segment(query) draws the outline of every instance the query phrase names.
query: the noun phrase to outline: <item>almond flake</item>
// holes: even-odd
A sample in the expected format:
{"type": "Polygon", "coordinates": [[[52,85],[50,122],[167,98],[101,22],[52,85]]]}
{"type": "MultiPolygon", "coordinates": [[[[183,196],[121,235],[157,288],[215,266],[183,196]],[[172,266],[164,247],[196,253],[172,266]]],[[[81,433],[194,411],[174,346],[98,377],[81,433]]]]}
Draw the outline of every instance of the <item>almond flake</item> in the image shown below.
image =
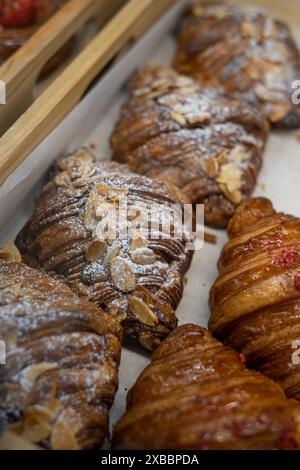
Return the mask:
{"type": "Polygon", "coordinates": [[[79,450],[79,446],[76,438],[76,434],[80,429],[82,422],[78,413],[75,409],[71,408],[66,408],[59,416],[54,425],[53,430],[51,436],[51,448],[54,450],[79,450]]]}
{"type": "Polygon", "coordinates": [[[36,381],[37,378],[42,374],[50,370],[52,370],[58,367],[58,363],[49,363],[45,362],[43,363],[35,364],[31,366],[29,366],[25,369],[22,372],[21,384],[25,390],[31,389],[34,385],[36,381]]]}
{"type": "Polygon", "coordinates": [[[21,255],[15,244],[9,241],[8,241],[6,242],[5,242],[2,249],[0,249],[0,259],[4,259],[5,261],[9,261],[19,263],[21,262],[21,255]]]}
{"type": "Polygon", "coordinates": [[[158,320],[156,316],[146,303],[141,299],[135,296],[133,296],[128,299],[129,305],[130,310],[137,319],[142,323],[148,326],[154,326],[158,324],[158,320]]]}
{"type": "Polygon", "coordinates": [[[204,14],[204,10],[203,6],[195,4],[195,5],[192,6],[192,14],[197,17],[199,17],[203,15],[204,14]]]}
{"type": "Polygon", "coordinates": [[[220,184],[220,187],[223,193],[228,200],[237,205],[238,204],[242,201],[242,194],[240,190],[230,191],[228,191],[228,189],[226,185],[224,185],[220,184]]]}
{"type": "Polygon", "coordinates": [[[75,188],[82,188],[90,184],[91,180],[90,179],[86,177],[82,177],[74,181],[73,184],[75,188]]]}
{"type": "Polygon", "coordinates": [[[91,262],[98,260],[105,252],[107,248],[107,245],[105,241],[98,239],[94,239],[89,245],[85,253],[85,257],[86,261],[91,262]]]}
{"type": "Polygon", "coordinates": [[[110,248],[110,249],[105,257],[104,262],[107,265],[109,265],[114,258],[117,257],[118,254],[120,250],[120,246],[118,245],[113,246],[115,247],[110,248]]]}
{"type": "Polygon", "coordinates": [[[171,114],[171,118],[179,124],[179,125],[184,126],[186,124],[186,120],[184,116],[181,114],[175,111],[172,111],[171,114]]]}
{"type": "Polygon", "coordinates": [[[135,275],[132,271],[129,262],[125,259],[118,256],[111,261],[110,266],[110,276],[113,282],[118,289],[123,292],[126,293],[130,292],[134,290],[136,286],[136,279],[135,275]]]}
{"type": "Polygon", "coordinates": [[[216,177],[219,173],[219,164],[216,158],[210,158],[209,159],[205,161],[205,171],[209,177],[216,177]]]}
{"type": "Polygon", "coordinates": [[[148,289],[141,285],[138,285],[136,289],[135,288],[134,296],[139,298],[143,300],[150,308],[154,308],[156,304],[156,300],[154,299],[153,295],[148,289]]]}
{"type": "Polygon", "coordinates": [[[267,106],[267,110],[270,109],[269,113],[270,119],[272,122],[276,122],[284,118],[289,112],[291,107],[292,106],[287,103],[288,104],[277,104],[273,103],[269,106],[267,106]]]}
{"type": "Polygon", "coordinates": [[[71,181],[71,179],[67,171],[64,171],[60,173],[55,177],[54,181],[57,187],[66,187],[70,185],[71,181]]]}
{"type": "Polygon", "coordinates": [[[149,248],[141,247],[143,248],[138,248],[132,251],[131,256],[132,261],[137,264],[142,265],[150,265],[154,263],[156,259],[155,253],[150,249],[149,248]]]}
{"type": "Polygon", "coordinates": [[[227,163],[221,167],[221,173],[219,177],[217,178],[217,182],[221,185],[226,185],[228,191],[231,192],[235,191],[240,189],[241,185],[241,179],[242,173],[240,169],[235,165],[232,163],[227,163]]]}
{"type": "Polygon", "coordinates": [[[178,77],[176,77],[176,86],[180,87],[181,89],[184,88],[195,88],[197,87],[192,79],[186,76],[182,75],[178,75],[178,77]]]}
{"type": "Polygon", "coordinates": [[[124,197],[128,195],[128,191],[120,188],[110,188],[110,189],[107,196],[110,201],[117,202],[124,198],[124,197]]]}
{"type": "Polygon", "coordinates": [[[229,155],[229,159],[232,160],[239,162],[243,161],[245,156],[247,155],[247,153],[244,148],[240,145],[235,146],[232,151],[230,151],[229,155]]]}
{"type": "Polygon", "coordinates": [[[146,248],[150,245],[149,244],[148,240],[145,239],[140,237],[140,235],[136,235],[132,240],[131,245],[131,250],[134,250],[132,251],[142,248],[146,248]]]}
{"type": "Polygon", "coordinates": [[[160,342],[159,338],[154,338],[153,335],[150,334],[145,332],[141,332],[138,336],[138,339],[142,346],[146,349],[150,351],[152,351],[158,346],[160,342]]]}
{"type": "Polygon", "coordinates": [[[101,184],[97,184],[95,187],[95,188],[98,193],[99,194],[103,196],[107,196],[107,193],[108,195],[110,189],[107,185],[101,184]]]}
{"type": "Polygon", "coordinates": [[[51,432],[51,427],[49,422],[44,418],[43,414],[40,414],[37,412],[33,413],[30,413],[23,418],[24,424],[24,429],[22,434],[25,439],[34,443],[38,443],[46,439],[50,436],[51,432]]]}
{"type": "Polygon", "coordinates": [[[86,204],[83,216],[83,220],[85,227],[89,230],[94,230],[98,223],[98,221],[92,205],[90,200],[88,200],[88,201],[86,204]]]}

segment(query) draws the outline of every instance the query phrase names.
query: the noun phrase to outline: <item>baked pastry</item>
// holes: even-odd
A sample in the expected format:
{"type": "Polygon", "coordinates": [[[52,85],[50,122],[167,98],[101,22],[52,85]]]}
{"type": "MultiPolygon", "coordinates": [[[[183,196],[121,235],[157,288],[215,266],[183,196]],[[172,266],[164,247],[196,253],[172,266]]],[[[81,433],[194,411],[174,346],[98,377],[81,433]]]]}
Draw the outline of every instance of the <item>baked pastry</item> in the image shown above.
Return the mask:
{"type": "Polygon", "coordinates": [[[210,298],[211,312],[210,328],[215,336],[246,356],[248,366],[256,369],[279,382],[288,397],[292,397],[300,400],[300,368],[298,355],[300,344],[300,219],[293,216],[275,212],[270,201],[262,197],[244,202],[237,210],[228,227],[230,240],[224,247],[219,262],[220,275],[211,290],[210,298]]]}
{"type": "Polygon", "coordinates": [[[135,76],[131,82],[129,99],[123,106],[120,117],[111,138],[114,160],[127,163],[132,171],[154,178],[158,178],[176,184],[193,203],[205,203],[205,220],[208,225],[219,228],[225,228],[236,206],[245,197],[250,195],[256,183],[256,178],[261,166],[261,159],[268,134],[268,123],[257,109],[240,101],[228,98],[215,90],[203,88],[192,79],[178,74],[171,69],[158,66],[149,66],[135,76]]]}
{"type": "Polygon", "coordinates": [[[46,274],[31,268],[20,262],[20,256],[15,248],[0,250],[0,339],[6,344],[6,365],[0,367],[0,413],[9,425],[8,429],[20,434],[22,438],[48,449],[61,450],[70,450],[96,448],[100,446],[108,431],[108,411],[113,401],[119,380],[117,375],[121,348],[121,326],[100,309],[85,299],[81,299],[64,284],[46,274]]]}
{"type": "MultiPolygon", "coordinates": [[[[8,59],[14,52],[25,44],[28,40],[39,28],[45,22],[68,0],[4,0],[0,2],[0,65],[8,59]]],[[[56,67],[69,51],[70,47],[70,42],[64,45],[45,66],[42,73],[45,73],[56,67]]]]}
{"type": "Polygon", "coordinates": [[[113,446],[117,449],[183,450],[192,449],[206,450],[283,449],[300,449],[300,433],[299,429],[300,405],[297,401],[287,399],[278,385],[274,382],[255,371],[250,371],[245,368],[243,357],[212,338],[208,331],[195,325],[184,325],[173,331],[154,353],[152,362],[140,376],[128,395],[127,412],[116,425],[113,435],[113,446]]]}
{"type": "Polygon", "coordinates": [[[261,106],[264,113],[273,126],[287,128],[300,128],[300,115],[299,106],[292,103],[293,82],[299,79],[300,73],[300,56],[298,48],[287,25],[282,22],[272,18],[267,11],[257,8],[247,8],[243,9],[217,1],[198,1],[190,7],[180,29],[178,41],[178,51],[173,65],[178,71],[201,81],[204,85],[217,88],[224,92],[237,95],[261,106]]]}
{"type": "Polygon", "coordinates": [[[164,229],[149,234],[141,230],[145,210],[151,209],[155,214],[154,224],[159,221],[159,214],[164,214],[169,204],[175,204],[182,210],[185,198],[175,187],[130,173],[126,166],[108,162],[95,162],[93,156],[83,148],[72,155],[59,160],[52,174],[53,179],[45,188],[37,203],[32,217],[17,238],[17,245],[29,264],[65,276],[72,286],[111,315],[118,318],[123,325],[125,337],[137,338],[142,345],[148,349],[154,349],[159,343],[177,324],[175,311],[181,299],[185,280],[184,275],[190,265],[192,252],[187,250],[186,239],[172,239],[164,229]],[[98,231],[100,222],[113,220],[117,223],[115,233],[108,231],[99,235],[98,231]],[[125,203],[125,220],[114,216],[125,203]]]}

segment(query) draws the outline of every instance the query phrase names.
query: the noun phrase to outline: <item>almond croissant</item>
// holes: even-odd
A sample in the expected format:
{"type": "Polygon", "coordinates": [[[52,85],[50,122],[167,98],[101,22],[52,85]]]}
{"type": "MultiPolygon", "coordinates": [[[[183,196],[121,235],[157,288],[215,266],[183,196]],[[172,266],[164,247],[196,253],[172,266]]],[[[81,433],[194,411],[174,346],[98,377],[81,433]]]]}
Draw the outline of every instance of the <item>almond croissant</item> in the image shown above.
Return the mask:
{"type": "Polygon", "coordinates": [[[275,212],[270,201],[262,197],[244,202],[237,210],[229,225],[228,232],[231,240],[224,247],[219,262],[219,277],[211,289],[210,300],[212,314],[209,327],[215,336],[246,356],[248,366],[256,369],[279,382],[288,397],[292,397],[300,400],[300,361],[298,356],[300,341],[300,219],[293,216],[275,212]]]}
{"type": "Polygon", "coordinates": [[[205,203],[205,220],[208,225],[221,228],[226,226],[237,204],[252,193],[262,161],[262,155],[268,135],[268,124],[258,109],[240,101],[226,97],[218,91],[204,88],[193,80],[177,73],[171,69],[158,66],[149,66],[135,76],[131,83],[129,100],[123,106],[120,117],[111,138],[114,159],[120,162],[127,163],[132,171],[176,184],[193,203],[205,203]]]}
{"type": "Polygon", "coordinates": [[[70,450],[94,448],[100,447],[108,431],[108,412],[116,393],[118,382],[118,369],[121,346],[121,330],[119,325],[100,309],[86,300],[80,298],[61,282],[52,278],[46,274],[28,267],[22,263],[9,261],[1,250],[0,255],[0,339],[6,346],[6,366],[0,366],[0,413],[10,428],[29,441],[48,449],[61,450],[70,450]]]}
{"type": "Polygon", "coordinates": [[[300,404],[296,401],[287,399],[278,385],[258,372],[247,370],[243,364],[244,358],[212,338],[206,329],[193,325],[184,325],[173,331],[154,353],[152,363],[145,369],[128,395],[127,412],[115,427],[113,437],[113,446],[118,449],[182,450],[191,449],[207,450],[248,449],[300,449],[300,404]]]}
{"type": "Polygon", "coordinates": [[[53,271],[66,277],[70,284],[80,293],[122,322],[125,336],[138,339],[141,344],[148,349],[154,349],[159,343],[177,324],[175,311],[181,299],[185,280],[184,275],[190,264],[192,252],[187,250],[185,239],[164,238],[165,232],[157,232],[158,237],[148,238],[139,232],[142,214],[151,206],[163,212],[168,204],[177,204],[178,207],[183,208],[183,195],[173,186],[132,174],[126,166],[108,162],[95,162],[93,158],[87,151],[82,149],[70,156],[59,160],[52,175],[54,179],[45,187],[36,205],[33,216],[17,238],[17,244],[28,263],[48,271],[53,271]],[[128,236],[119,236],[124,224],[116,219],[117,233],[113,237],[109,232],[100,236],[97,229],[103,215],[102,210],[107,212],[109,219],[117,212],[122,202],[128,205],[127,221],[129,228],[128,236]]]}
{"type": "Polygon", "coordinates": [[[279,127],[296,128],[300,127],[300,117],[299,106],[292,103],[293,82],[300,79],[300,53],[288,27],[283,23],[270,17],[267,11],[257,8],[247,8],[243,9],[217,1],[205,1],[196,2],[190,9],[183,22],[180,30],[178,51],[173,66],[180,72],[193,77],[205,85],[244,99],[261,106],[262,110],[272,125],[279,127]]]}

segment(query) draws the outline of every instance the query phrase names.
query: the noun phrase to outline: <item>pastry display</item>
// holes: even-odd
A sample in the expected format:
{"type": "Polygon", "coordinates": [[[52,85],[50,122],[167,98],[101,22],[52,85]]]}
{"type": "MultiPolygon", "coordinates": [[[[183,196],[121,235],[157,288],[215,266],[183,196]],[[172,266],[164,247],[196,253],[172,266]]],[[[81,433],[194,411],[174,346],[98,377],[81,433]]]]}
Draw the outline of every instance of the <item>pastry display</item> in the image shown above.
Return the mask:
{"type": "Polygon", "coordinates": [[[140,230],[141,220],[145,211],[154,205],[154,225],[159,222],[160,214],[164,214],[169,204],[182,208],[184,203],[184,197],[175,186],[132,174],[126,166],[108,162],[95,162],[93,157],[86,149],[81,149],[73,155],[60,159],[52,173],[52,181],[46,185],[36,204],[33,215],[17,238],[17,244],[24,258],[30,265],[63,275],[74,289],[102,308],[110,315],[120,320],[124,328],[124,335],[128,338],[136,338],[147,349],[154,349],[159,343],[177,324],[175,311],[181,299],[185,282],[185,274],[191,262],[192,252],[187,250],[185,239],[173,239],[162,229],[150,234],[152,238],[140,230]],[[108,232],[98,235],[99,224],[105,218],[111,219],[122,203],[127,203],[126,220],[128,231],[123,238],[124,221],[116,217],[116,234],[108,232]]]}
{"type": "Polygon", "coordinates": [[[229,241],[223,249],[219,262],[219,277],[213,285],[210,295],[211,313],[210,328],[214,335],[247,357],[247,365],[261,372],[279,382],[288,397],[292,397],[300,400],[300,367],[297,355],[300,345],[300,218],[276,212],[268,199],[256,198],[244,202],[237,210],[228,227],[229,241]]]}
{"type": "Polygon", "coordinates": [[[204,88],[192,79],[178,74],[171,69],[159,66],[149,66],[135,76],[131,82],[129,98],[122,108],[120,117],[111,138],[114,160],[127,163],[132,171],[148,176],[176,184],[192,203],[203,203],[205,207],[205,220],[208,225],[219,228],[225,228],[236,207],[246,197],[252,193],[262,161],[262,156],[268,135],[268,123],[257,108],[241,101],[226,97],[218,91],[204,88]]]}
{"type": "Polygon", "coordinates": [[[234,450],[300,449],[300,433],[299,429],[300,405],[296,400],[288,400],[278,385],[258,372],[246,370],[243,357],[212,338],[208,331],[195,325],[184,325],[173,331],[154,353],[151,363],[142,373],[128,395],[127,411],[115,427],[113,435],[113,448],[121,450],[139,449],[164,450],[234,450]]]}
{"type": "MultiPolygon", "coordinates": [[[[4,62],[18,49],[25,44],[28,40],[39,28],[45,22],[68,0],[2,0],[0,3],[0,65],[4,62]]],[[[70,43],[68,43],[44,66],[43,73],[45,73],[56,67],[69,51],[70,43]]]]}
{"type": "Polygon", "coordinates": [[[173,66],[181,73],[192,76],[206,86],[214,87],[226,93],[244,98],[252,103],[260,105],[265,115],[273,126],[281,128],[300,128],[300,115],[299,106],[292,103],[292,95],[294,91],[291,85],[300,77],[300,55],[299,50],[288,26],[280,20],[273,19],[267,11],[255,7],[241,8],[219,1],[199,1],[192,5],[182,23],[178,36],[178,49],[173,66]]]}
{"type": "Polygon", "coordinates": [[[14,245],[8,244],[0,253],[0,339],[6,344],[6,365],[0,365],[0,416],[5,419],[9,431],[17,433],[24,439],[47,449],[60,450],[70,450],[99,448],[108,432],[108,411],[114,399],[118,383],[118,369],[121,345],[121,327],[112,318],[87,300],[81,299],[64,284],[46,274],[20,263],[20,255],[14,245]]]}

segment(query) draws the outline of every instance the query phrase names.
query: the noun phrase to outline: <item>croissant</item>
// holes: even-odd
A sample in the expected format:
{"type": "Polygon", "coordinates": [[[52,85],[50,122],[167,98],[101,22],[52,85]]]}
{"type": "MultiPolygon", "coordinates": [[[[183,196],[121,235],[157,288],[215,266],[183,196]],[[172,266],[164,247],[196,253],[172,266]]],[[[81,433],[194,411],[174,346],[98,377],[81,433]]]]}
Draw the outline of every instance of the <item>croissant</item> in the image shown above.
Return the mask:
{"type": "Polygon", "coordinates": [[[212,338],[206,329],[193,325],[184,325],[173,331],[154,353],[151,363],[142,373],[128,395],[127,412],[116,425],[113,435],[113,448],[120,449],[181,450],[190,449],[209,450],[248,449],[300,449],[300,404],[296,401],[287,399],[278,385],[258,372],[247,370],[243,364],[244,358],[212,338]]]}
{"type": "Polygon", "coordinates": [[[219,262],[219,276],[211,290],[210,297],[211,311],[210,328],[214,335],[247,357],[247,364],[280,383],[287,396],[300,400],[300,369],[298,357],[300,342],[300,222],[299,218],[275,212],[270,201],[262,197],[244,202],[237,210],[228,227],[230,240],[224,247],[219,262]]]}
{"type": "Polygon", "coordinates": [[[184,74],[190,75],[207,86],[216,88],[226,93],[239,96],[261,106],[263,112],[273,126],[287,128],[300,128],[300,116],[299,107],[292,102],[292,83],[300,78],[300,53],[287,25],[270,17],[268,12],[257,8],[242,9],[219,1],[198,1],[190,8],[181,25],[178,41],[178,49],[174,62],[175,69],[184,74]]]}
{"type": "Polygon", "coordinates": [[[184,196],[173,186],[132,174],[126,166],[108,162],[95,162],[92,155],[82,148],[73,155],[60,159],[52,172],[52,181],[46,185],[37,203],[32,217],[17,238],[17,244],[26,261],[31,265],[63,275],[77,291],[99,306],[122,323],[125,337],[137,339],[146,349],[154,349],[159,343],[177,324],[175,311],[181,299],[185,282],[184,275],[190,265],[192,254],[187,248],[185,239],[164,238],[165,232],[158,232],[159,237],[150,238],[140,233],[141,214],[150,206],[158,207],[160,212],[164,213],[166,204],[176,204],[179,208],[183,207],[184,196]],[[127,220],[129,231],[125,238],[119,237],[123,222],[117,220],[117,237],[106,233],[102,236],[98,235],[97,228],[103,214],[97,215],[99,209],[108,209],[108,215],[119,208],[119,202],[126,202],[128,206],[127,220]]]}
{"type": "Polygon", "coordinates": [[[0,414],[9,426],[10,430],[19,434],[24,439],[48,449],[59,450],[70,450],[96,448],[100,446],[108,431],[108,412],[117,390],[118,380],[117,376],[121,346],[121,326],[100,309],[86,300],[81,299],[60,281],[46,274],[31,268],[20,262],[14,250],[0,251],[0,339],[6,346],[6,365],[0,367],[0,414]]]}
{"type": "Polygon", "coordinates": [[[203,88],[192,79],[178,74],[171,69],[158,66],[148,66],[132,79],[129,99],[124,105],[118,122],[111,137],[111,144],[113,151],[113,159],[128,164],[131,170],[144,175],[176,184],[192,202],[205,204],[205,220],[208,225],[219,228],[226,226],[236,207],[245,197],[250,195],[255,185],[257,176],[261,166],[262,156],[268,135],[268,123],[257,109],[243,102],[226,97],[215,90],[203,88]]]}

